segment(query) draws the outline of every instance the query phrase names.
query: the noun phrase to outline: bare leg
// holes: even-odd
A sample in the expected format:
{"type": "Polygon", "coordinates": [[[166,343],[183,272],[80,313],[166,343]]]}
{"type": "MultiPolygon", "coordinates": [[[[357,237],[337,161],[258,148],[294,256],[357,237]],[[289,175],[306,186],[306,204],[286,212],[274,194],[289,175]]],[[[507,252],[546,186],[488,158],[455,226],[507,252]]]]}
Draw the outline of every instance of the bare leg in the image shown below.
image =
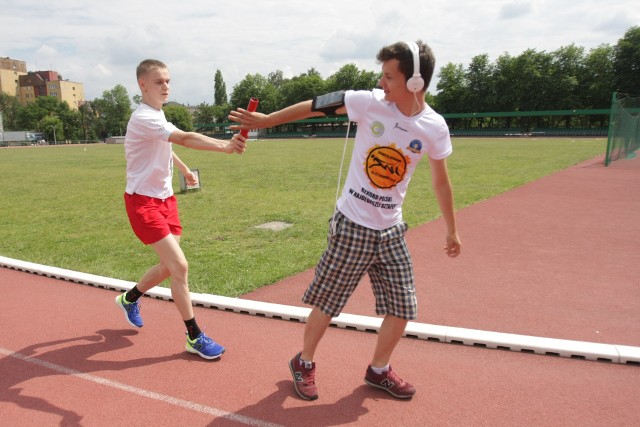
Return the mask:
{"type": "Polygon", "coordinates": [[[331,321],[331,317],[326,315],[319,308],[313,308],[306,323],[305,328],[303,346],[303,350],[300,357],[304,360],[313,362],[316,349],[331,321]]]}
{"type": "Polygon", "coordinates": [[[170,278],[172,296],[183,320],[184,321],[192,319],[194,315],[188,284],[188,263],[182,250],[179,244],[180,236],[169,235],[158,242],[151,245],[158,255],[160,259],[160,264],[150,269],[142,278],[148,280],[145,285],[150,284],[161,277],[166,274],[165,270],[169,272],[170,278]]]}
{"type": "Polygon", "coordinates": [[[170,276],[170,272],[164,265],[160,263],[152,267],[141,277],[136,286],[140,292],[144,293],[161,283],[170,276]]]}
{"type": "Polygon", "coordinates": [[[383,367],[387,365],[396,346],[404,333],[408,321],[392,315],[386,315],[380,328],[377,342],[371,365],[375,367],[383,367]]]}

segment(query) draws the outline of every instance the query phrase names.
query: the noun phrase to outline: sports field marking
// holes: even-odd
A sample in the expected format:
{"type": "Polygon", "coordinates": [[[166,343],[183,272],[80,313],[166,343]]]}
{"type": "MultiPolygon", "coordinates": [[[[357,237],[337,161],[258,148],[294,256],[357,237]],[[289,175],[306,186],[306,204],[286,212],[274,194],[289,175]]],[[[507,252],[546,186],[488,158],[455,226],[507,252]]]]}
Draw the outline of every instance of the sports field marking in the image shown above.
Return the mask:
{"type": "Polygon", "coordinates": [[[13,358],[45,368],[61,374],[73,376],[88,381],[115,389],[172,405],[191,411],[222,418],[228,419],[242,424],[259,427],[280,427],[280,425],[257,419],[241,415],[167,395],[147,390],[79,371],[43,360],[6,349],[0,347],[0,353],[13,358]]]}
{"type": "MultiPolygon", "coordinates": [[[[410,321],[403,336],[429,341],[459,344],[476,347],[504,350],[577,359],[634,365],[640,365],[640,347],[597,343],[522,335],[427,324],[410,321]]],[[[305,323],[311,309],[308,308],[206,294],[191,293],[193,305],[238,313],[305,323]]],[[[136,283],[12,259],[0,256],[0,266],[16,270],[87,285],[120,291],[131,289],[136,283]]],[[[343,313],[332,320],[331,325],[340,328],[371,332],[378,332],[382,318],[343,313]]],[[[157,287],[145,294],[151,297],[168,301],[172,300],[170,288],[157,287]]]]}

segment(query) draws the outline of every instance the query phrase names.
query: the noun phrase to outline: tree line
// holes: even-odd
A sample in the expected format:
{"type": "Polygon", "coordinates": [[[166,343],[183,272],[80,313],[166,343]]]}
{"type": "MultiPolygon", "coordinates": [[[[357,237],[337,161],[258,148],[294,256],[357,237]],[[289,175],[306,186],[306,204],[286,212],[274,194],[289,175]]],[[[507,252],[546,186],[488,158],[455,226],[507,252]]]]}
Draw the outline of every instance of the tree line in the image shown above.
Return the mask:
{"type": "MultiPolygon", "coordinates": [[[[468,65],[449,63],[439,69],[435,94],[427,93],[426,100],[440,114],[588,109],[605,109],[610,107],[612,92],[618,92],[619,96],[640,96],[640,25],[628,29],[616,45],[603,44],[590,50],[571,44],[550,52],[528,49],[515,57],[506,52],[493,61],[485,54],[474,56],[468,65]]],[[[198,126],[226,122],[229,110],[246,106],[251,97],[260,98],[260,112],[269,113],[320,94],[344,89],[369,90],[377,86],[381,72],[361,70],[354,64],[347,64],[325,79],[313,68],[292,78],[285,78],[280,69],[266,75],[250,74],[233,87],[229,98],[221,70],[215,71],[212,103],[201,103],[192,114],[186,107],[171,104],[164,107],[168,120],[184,130],[192,130],[198,126]]],[[[58,140],[101,140],[109,136],[123,135],[133,106],[140,102],[140,94],[130,98],[124,85],[116,85],[113,89],[103,92],[102,97],[84,103],[76,110],[52,97],[40,97],[27,106],[21,106],[16,98],[0,92],[0,110],[3,115],[5,130],[30,130],[43,132],[48,140],[53,140],[54,130],[58,140]]]]}

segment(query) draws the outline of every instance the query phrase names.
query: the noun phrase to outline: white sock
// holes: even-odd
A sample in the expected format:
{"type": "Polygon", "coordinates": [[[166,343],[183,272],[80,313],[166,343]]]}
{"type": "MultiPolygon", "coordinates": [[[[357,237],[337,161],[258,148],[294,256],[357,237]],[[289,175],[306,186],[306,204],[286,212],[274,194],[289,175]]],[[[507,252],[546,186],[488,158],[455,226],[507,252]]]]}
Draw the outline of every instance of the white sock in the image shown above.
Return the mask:
{"type": "Polygon", "coordinates": [[[313,361],[307,361],[300,358],[299,361],[300,361],[300,365],[305,367],[307,369],[312,369],[313,365],[313,361]]]}
{"type": "Polygon", "coordinates": [[[379,368],[372,366],[371,367],[371,368],[375,373],[379,375],[389,371],[389,364],[386,365],[386,366],[379,368]]]}

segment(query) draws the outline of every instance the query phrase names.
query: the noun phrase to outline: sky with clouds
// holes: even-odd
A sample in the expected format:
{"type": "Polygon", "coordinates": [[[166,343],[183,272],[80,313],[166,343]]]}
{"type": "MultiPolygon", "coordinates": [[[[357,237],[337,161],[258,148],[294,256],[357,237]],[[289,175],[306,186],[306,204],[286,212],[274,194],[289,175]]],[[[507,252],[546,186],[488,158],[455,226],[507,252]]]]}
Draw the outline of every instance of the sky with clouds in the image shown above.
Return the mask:
{"type": "MultiPolygon", "coordinates": [[[[315,67],[325,79],[346,64],[353,63],[361,69],[379,71],[375,56],[380,47],[397,41],[423,39],[433,48],[437,61],[436,76],[440,67],[448,63],[468,65],[474,56],[487,53],[492,62],[506,52],[515,57],[528,48],[550,52],[573,43],[588,50],[603,44],[615,45],[631,26],[640,25],[640,11],[635,0],[466,0],[404,0],[400,2],[376,0],[309,1],[293,0],[216,1],[120,0],[99,1],[61,0],[46,2],[32,0],[0,0],[0,56],[26,61],[28,71],[56,70],[66,79],[84,84],[86,100],[95,99],[118,84],[125,86],[131,96],[138,93],[134,69],[142,59],[153,58],[166,62],[171,72],[171,100],[185,104],[213,103],[214,74],[219,68],[229,91],[248,74],[260,73],[264,76],[281,69],[286,77],[293,77],[315,67]]],[[[433,81],[429,91],[436,91],[433,81]]]]}

